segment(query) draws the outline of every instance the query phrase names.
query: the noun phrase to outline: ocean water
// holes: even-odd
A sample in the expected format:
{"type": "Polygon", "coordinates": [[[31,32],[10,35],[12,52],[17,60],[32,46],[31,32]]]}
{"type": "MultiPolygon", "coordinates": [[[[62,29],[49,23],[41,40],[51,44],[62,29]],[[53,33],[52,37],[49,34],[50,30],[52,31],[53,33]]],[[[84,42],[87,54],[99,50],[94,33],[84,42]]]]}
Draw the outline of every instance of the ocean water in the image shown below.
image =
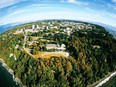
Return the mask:
{"type": "Polygon", "coordinates": [[[20,87],[19,84],[17,84],[14,80],[13,82],[13,78],[11,74],[3,67],[1,63],[0,64],[0,87],[20,87]]]}

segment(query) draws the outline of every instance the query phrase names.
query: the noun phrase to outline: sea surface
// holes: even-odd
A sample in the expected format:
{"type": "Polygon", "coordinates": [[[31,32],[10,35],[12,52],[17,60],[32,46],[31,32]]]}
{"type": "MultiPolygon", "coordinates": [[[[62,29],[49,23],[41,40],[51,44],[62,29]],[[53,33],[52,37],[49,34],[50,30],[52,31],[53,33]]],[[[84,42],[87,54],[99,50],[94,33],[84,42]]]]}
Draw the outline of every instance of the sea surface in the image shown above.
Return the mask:
{"type": "Polygon", "coordinates": [[[14,81],[13,82],[13,78],[11,74],[3,67],[1,63],[0,64],[0,87],[20,87],[19,84],[14,81]]]}

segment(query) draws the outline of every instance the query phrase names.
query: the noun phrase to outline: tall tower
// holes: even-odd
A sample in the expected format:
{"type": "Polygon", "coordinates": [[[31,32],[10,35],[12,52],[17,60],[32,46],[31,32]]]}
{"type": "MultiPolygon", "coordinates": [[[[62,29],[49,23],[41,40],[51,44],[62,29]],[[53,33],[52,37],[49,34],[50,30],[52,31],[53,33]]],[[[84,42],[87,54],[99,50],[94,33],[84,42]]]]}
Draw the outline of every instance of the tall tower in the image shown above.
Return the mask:
{"type": "Polygon", "coordinates": [[[39,29],[39,27],[40,26],[36,25],[36,28],[39,29]]]}
{"type": "Polygon", "coordinates": [[[32,25],[32,29],[35,29],[35,25],[32,25]]]}

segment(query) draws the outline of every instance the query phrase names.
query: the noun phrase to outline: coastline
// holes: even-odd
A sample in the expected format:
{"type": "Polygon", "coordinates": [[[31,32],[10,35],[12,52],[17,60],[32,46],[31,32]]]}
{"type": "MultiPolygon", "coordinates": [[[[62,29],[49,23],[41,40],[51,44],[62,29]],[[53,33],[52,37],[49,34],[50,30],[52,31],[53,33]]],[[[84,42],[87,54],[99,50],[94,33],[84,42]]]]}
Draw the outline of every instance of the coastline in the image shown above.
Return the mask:
{"type": "Polygon", "coordinates": [[[17,85],[18,83],[20,87],[24,87],[22,83],[19,78],[15,77],[13,73],[13,70],[8,67],[6,63],[5,63],[3,59],[0,58],[0,63],[2,63],[2,66],[12,75],[14,83],[15,81],[17,85]]]}
{"type": "Polygon", "coordinates": [[[112,73],[111,72],[110,76],[109,76],[96,85],[95,87],[99,87],[106,83],[107,82],[114,76],[116,75],[116,71],[112,73]]]}
{"type": "MultiPolygon", "coordinates": [[[[104,78],[102,78],[94,83],[86,87],[102,87],[102,85],[108,82],[112,77],[116,75],[116,71],[110,73],[109,71],[110,74],[106,75],[104,78]]],[[[25,87],[27,86],[23,86],[23,85],[19,78],[15,77],[14,73],[13,75],[13,70],[8,67],[6,63],[5,63],[3,59],[0,58],[0,63],[2,63],[2,65],[12,76],[13,77],[13,81],[15,81],[17,85],[18,83],[20,87],[25,87]]]]}
{"type": "Polygon", "coordinates": [[[102,87],[102,85],[103,85],[109,81],[110,81],[111,78],[115,76],[116,76],[116,71],[112,72],[108,72],[107,76],[106,74],[105,77],[98,80],[92,84],[87,86],[88,87],[102,87]]]}

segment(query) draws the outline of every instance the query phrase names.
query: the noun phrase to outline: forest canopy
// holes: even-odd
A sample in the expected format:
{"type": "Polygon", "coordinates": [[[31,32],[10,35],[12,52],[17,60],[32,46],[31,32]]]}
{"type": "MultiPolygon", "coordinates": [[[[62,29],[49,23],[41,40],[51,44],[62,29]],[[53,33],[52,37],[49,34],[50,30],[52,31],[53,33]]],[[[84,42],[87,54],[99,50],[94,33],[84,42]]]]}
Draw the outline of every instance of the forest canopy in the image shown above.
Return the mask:
{"type": "MultiPolygon", "coordinates": [[[[112,35],[107,32],[103,27],[97,25],[93,25],[97,27],[94,29],[87,29],[85,28],[81,30],[79,30],[75,28],[73,32],[70,35],[61,33],[54,33],[54,37],[51,38],[57,43],[64,43],[66,46],[66,51],[69,52],[70,56],[66,57],[60,56],[59,57],[53,56],[52,57],[48,59],[42,58],[34,58],[22,49],[24,37],[23,34],[19,34],[15,35],[12,33],[14,30],[9,31],[4,33],[0,35],[0,58],[1,58],[7,63],[10,68],[14,70],[14,74],[20,79],[22,83],[28,87],[85,87],[97,81],[102,78],[110,72],[112,72],[116,70],[116,39],[114,39],[112,35]],[[18,41],[19,45],[19,49],[14,48],[16,45],[18,41]],[[12,53],[16,55],[14,56],[8,56],[12,53]]],[[[44,32],[43,30],[43,34],[39,32],[30,34],[30,36],[35,36],[42,35],[42,36],[47,38],[48,40],[51,36],[51,34],[49,33],[48,36],[44,35],[45,30],[44,32]]],[[[50,31],[50,32],[54,32],[55,31],[50,31]]],[[[27,28],[28,26],[25,25],[27,28]]],[[[44,44],[43,42],[40,43],[44,44]]]]}

